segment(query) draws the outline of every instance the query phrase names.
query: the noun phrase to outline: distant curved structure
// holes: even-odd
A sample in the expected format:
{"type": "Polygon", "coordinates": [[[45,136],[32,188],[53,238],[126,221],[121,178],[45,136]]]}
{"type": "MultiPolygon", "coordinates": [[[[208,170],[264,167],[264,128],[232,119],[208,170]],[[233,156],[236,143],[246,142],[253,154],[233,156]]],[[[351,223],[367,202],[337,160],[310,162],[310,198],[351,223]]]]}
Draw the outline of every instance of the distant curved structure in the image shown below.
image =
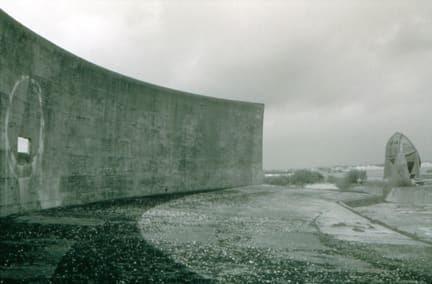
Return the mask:
{"type": "Polygon", "coordinates": [[[421,159],[419,154],[416,148],[410,140],[404,135],[402,133],[396,132],[389,140],[387,143],[386,148],[385,160],[384,177],[390,181],[397,184],[403,184],[410,183],[410,179],[417,178],[420,176],[421,159]]]}
{"type": "Polygon", "coordinates": [[[0,216],[43,208],[86,203],[110,199],[179,192],[216,189],[262,183],[262,141],[264,105],[202,96],[165,88],[133,79],[100,67],[84,60],[62,49],[37,35],[20,24],[0,9],[0,216]]]}

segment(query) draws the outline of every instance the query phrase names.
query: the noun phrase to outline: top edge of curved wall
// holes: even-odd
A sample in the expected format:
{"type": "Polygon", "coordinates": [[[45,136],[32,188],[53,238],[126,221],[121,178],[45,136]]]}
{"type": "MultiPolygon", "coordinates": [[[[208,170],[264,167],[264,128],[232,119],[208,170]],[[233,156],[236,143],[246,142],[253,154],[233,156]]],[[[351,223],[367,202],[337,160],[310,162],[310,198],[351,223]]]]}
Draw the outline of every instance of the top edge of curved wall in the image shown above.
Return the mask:
{"type": "Polygon", "coordinates": [[[245,101],[230,99],[220,98],[198,94],[193,93],[176,89],[170,88],[140,80],[109,69],[92,62],[81,57],[69,51],[54,43],[42,36],[32,30],[23,24],[7,13],[7,12],[0,8],[0,17],[5,18],[36,38],[49,45],[55,48],[78,61],[82,62],[90,67],[98,69],[99,71],[118,78],[123,80],[142,85],[152,89],[164,91],[170,93],[186,96],[199,97],[219,101],[224,101],[242,104],[249,104],[258,105],[264,107],[264,103],[256,102],[245,101]]]}

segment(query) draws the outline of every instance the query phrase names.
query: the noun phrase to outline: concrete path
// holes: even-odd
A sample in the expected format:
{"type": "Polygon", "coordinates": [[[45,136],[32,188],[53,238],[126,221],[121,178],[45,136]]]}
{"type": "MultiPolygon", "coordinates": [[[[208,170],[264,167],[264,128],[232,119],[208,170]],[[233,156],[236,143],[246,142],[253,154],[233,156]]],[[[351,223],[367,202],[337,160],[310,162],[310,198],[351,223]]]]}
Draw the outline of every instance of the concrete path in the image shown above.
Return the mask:
{"type": "Polygon", "coordinates": [[[379,220],[392,227],[415,236],[417,239],[432,243],[432,204],[426,205],[416,205],[407,203],[403,204],[386,202],[369,206],[359,207],[354,209],[363,215],[373,219],[379,220]]]}
{"type": "Polygon", "coordinates": [[[189,196],[158,206],[144,213],[139,225],[143,237],[172,258],[176,262],[181,263],[204,278],[227,282],[274,282],[290,280],[324,282],[331,279],[341,281],[391,280],[405,278],[411,280],[428,279],[432,270],[432,250],[428,245],[374,223],[337,204],[337,200],[357,199],[367,196],[363,193],[352,193],[321,189],[294,189],[270,186],[255,186],[189,196]],[[398,268],[394,269],[394,262],[398,268]]]}

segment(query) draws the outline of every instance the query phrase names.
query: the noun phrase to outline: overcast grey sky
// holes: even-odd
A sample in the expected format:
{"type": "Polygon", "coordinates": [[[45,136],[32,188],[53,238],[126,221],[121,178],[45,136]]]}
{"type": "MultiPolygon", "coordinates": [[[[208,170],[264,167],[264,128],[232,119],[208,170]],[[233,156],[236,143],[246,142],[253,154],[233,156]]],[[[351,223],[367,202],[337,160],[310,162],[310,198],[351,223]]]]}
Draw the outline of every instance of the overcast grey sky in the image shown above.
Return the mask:
{"type": "Polygon", "coordinates": [[[402,131],[414,142],[424,160],[432,160],[432,1],[362,0],[278,1],[266,0],[198,1],[102,0],[85,1],[37,0],[0,0],[0,7],[25,25],[44,37],[81,57],[108,68],[145,81],[173,88],[211,96],[261,102],[266,104],[264,127],[264,168],[304,167],[342,164],[383,163],[385,142],[396,131],[402,131]]]}

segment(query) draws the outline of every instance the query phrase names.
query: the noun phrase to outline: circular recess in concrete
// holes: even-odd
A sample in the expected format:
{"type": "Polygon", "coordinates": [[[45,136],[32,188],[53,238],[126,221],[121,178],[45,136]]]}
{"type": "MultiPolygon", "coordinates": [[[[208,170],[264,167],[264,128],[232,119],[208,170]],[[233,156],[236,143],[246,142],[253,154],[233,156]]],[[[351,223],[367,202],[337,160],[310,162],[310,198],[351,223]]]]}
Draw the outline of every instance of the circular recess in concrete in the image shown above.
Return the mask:
{"type": "Polygon", "coordinates": [[[29,177],[33,175],[37,167],[37,162],[41,158],[43,151],[43,146],[44,122],[43,115],[42,92],[40,84],[36,80],[27,76],[23,76],[16,81],[12,90],[9,96],[9,105],[6,112],[5,121],[5,147],[7,154],[9,168],[13,176],[20,177],[29,177]],[[27,141],[28,153],[18,153],[18,141],[19,139],[27,141]]]}

